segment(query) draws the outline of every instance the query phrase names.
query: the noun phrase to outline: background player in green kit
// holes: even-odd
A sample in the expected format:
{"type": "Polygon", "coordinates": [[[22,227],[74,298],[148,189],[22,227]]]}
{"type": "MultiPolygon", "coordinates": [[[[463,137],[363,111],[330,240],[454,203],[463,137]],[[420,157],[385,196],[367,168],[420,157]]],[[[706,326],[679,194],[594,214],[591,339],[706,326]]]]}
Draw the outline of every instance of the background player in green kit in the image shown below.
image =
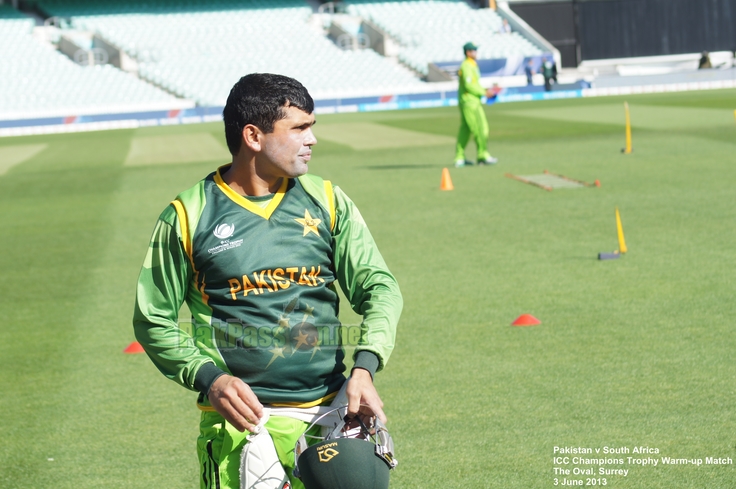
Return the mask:
{"type": "Polygon", "coordinates": [[[481,97],[485,96],[489,97],[493,95],[491,90],[483,88],[480,84],[480,71],[476,61],[477,51],[477,46],[469,42],[464,45],[463,49],[466,57],[458,72],[459,83],[458,94],[458,103],[461,114],[461,124],[457,138],[455,160],[456,168],[473,164],[465,159],[465,149],[472,135],[476,141],[478,162],[479,165],[489,165],[497,163],[497,159],[491,156],[487,149],[487,140],[489,133],[488,124],[481,101],[481,97]]]}
{"type": "MultiPolygon", "coordinates": [[[[395,333],[403,302],[400,292],[356,206],[337,186],[307,173],[315,139],[311,128],[315,122],[312,97],[298,81],[280,75],[254,74],[243,77],[232,89],[223,113],[227,145],[234,159],[179,195],[162,213],[155,227],[138,283],[134,322],[135,335],[161,373],[185,387],[199,392],[198,405],[202,412],[198,445],[202,488],[239,488],[240,452],[264,414],[264,406],[309,407],[329,403],[346,381],[340,335],[336,281],[340,284],[353,309],[364,317],[361,325],[356,327],[354,365],[347,385],[348,413],[374,414],[385,422],[381,399],[372,383],[374,373],[384,367],[394,346],[395,333]],[[179,326],[177,313],[185,301],[192,313],[192,327],[179,326]]],[[[292,476],[294,443],[308,425],[302,421],[272,415],[266,423],[279,459],[295,488],[304,486],[292,476]]]]}

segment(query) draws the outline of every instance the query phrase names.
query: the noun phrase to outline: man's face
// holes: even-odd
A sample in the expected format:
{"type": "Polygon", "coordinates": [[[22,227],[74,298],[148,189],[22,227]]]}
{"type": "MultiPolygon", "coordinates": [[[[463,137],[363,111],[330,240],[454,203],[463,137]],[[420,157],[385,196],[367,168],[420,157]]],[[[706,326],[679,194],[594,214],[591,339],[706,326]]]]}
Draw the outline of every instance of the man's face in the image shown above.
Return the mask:
{"type": "Polygon", "coordinates": [[[468,50],[467,49],[466,54],[467,57],[475,60],[477,56],[477,50],[468,50]]]}
{"type": "Polygon", "coordinates": [[[261,150],[257,163],[259,170],[269,176],[277,178],[283,177],[295,178],[308,172],[308,163],[311,158],[311,148],[317,141],[312,131],[312,127],[315,122],[314,114],[308,114],[300,109],[291,106],[283,109],[287,117],[277,121],[272,132],[263,135],[261,150]]]}

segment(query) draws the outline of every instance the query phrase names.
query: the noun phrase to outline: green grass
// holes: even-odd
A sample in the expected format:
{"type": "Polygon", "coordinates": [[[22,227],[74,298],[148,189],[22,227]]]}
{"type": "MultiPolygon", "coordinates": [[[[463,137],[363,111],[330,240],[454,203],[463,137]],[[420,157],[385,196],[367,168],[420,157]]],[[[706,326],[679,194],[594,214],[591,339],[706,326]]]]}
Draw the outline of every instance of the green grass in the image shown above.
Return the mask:
{"type": "MultiPolygon", "coordinates": [[[[455,191],[439,191],[441,169],[453,161],[453,144],[418,144],[426,140],[453,141],[459,122],[457,108],[319,116],[312,171],[337,183],[357,202],[401,287],[406,301],[396,347],[386,370],[377,377],[401,463],[391,478],[394,488],[553,488],[553,446],[659,448],[660,455],[678,458],[735,457],[736,337],[731,330],[736,313],[734,272],[736,152],[736,90],[626,96],[632,110],[634,153],[623,156],[623,97],[488,106],[492,153],[501,159],[497,167],[451,169],[455,191]],[[600,180],[602,187],[548,192],[504,177],[504,173],[533,174],[546,170],[587,181],[600,180]],[[620,260],[599,262],[596,253],[617,248],[614,208],[620,208],[629,252],[620,260]],[[540,318],[541,326],[517,329],[509,324],[523,312],[540,318]],[[366,135],[376,137],[374,149],[365,149],[366,135]]],[[[0,445],[0,488],[197,488],[195,395],[164,379],[145,356],[121,353],[134,338],[130,324],[136,279],[156,217],[170,200],[224,161],[212,140],[223,141],[221,124],[199,125],[1,139],[0,214],[1,317],[0,360],[4,444],[0,445]],[[167,160],[160,147],[177,140],[186,146],[189,134],[210,146],[177,151],[167,160]],[[140,152],[150,145],[152,157],[140,152]]],[[[608,488],[734,488],[734,466],[624,466],[628,476],[608,476],[608,488]]],[[[345,323],[358,320],[348,311],[345,323]]]]}

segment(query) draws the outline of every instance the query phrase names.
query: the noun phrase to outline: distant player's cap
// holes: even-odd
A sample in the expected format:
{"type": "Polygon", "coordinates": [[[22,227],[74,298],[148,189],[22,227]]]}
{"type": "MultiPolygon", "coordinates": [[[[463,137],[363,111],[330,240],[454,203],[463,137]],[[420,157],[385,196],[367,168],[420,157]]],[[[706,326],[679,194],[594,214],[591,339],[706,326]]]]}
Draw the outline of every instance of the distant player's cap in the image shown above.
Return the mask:
{"type": "Polygon", "coordinates": [[[463,51],[476,50],[478,49],[478,46],[471,42],[467,42],[463,47],[463,51]]]}

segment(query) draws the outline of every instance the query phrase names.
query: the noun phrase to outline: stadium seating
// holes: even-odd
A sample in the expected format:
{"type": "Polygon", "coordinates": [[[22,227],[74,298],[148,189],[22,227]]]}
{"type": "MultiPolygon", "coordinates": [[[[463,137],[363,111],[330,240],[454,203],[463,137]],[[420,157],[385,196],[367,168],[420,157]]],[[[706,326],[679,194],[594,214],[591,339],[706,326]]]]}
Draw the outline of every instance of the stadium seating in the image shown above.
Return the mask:
{"type": "Polygon", "coordinates": [[[42,0],[39,5],[50,15],[69,17],[73,28],[98,32],[106,39],[138,60],[140,77],[201,105],[223,105],[231,87],[242,75],[252,72],[273,72],[295,77],[304,83],[316,97],[341,91],[374,90],[402,87],[410,89],[424,84],[411,71],[369,50],[344,51],[340,49],[319,30],[308,23],[313,10],[306,2],[297,0],[275,0],[158,1],[149,3],[136,1],[85,2],[81,0],[42,0]]]}
{"type": "Polygon", "coordinates": [[[499,30],[502,24],[502,18],[492,9],[473,9],[463,0],[412,0],[381,2],[369,0],[347,0],[347,12],[371,20],[401,44],[399,59],[416,71],[426,75],[428,63],[459,60],[463,59],[462,46],[470,40],[479,46],[478,59],[499,59],[514,56],[533,56],[542,54],[541,50],[517,33],[500,34],[499,30]]]}
{"type": "Polygon", "coordinates": [[[85,67],[78,65],[48,45],[34,38],[32,32],[36,22],[6,5],[0,5],[0,94],[0,114],[8,118],[15,114],[47,114],[62,110],[68,115],[91,108],[114,107],[122,111],[129,107],[175,106],[178,101],[175,97],[134,77],[128,75],[110,66],[85,67]]]}
{"type": "Polygon", "coordinates": [[[96,105],[152,104],[187,99],[203,106],[223,105],[231,87],[242,75],[252,72],[273,72],[292,76],[302,81],[317,99],[381,92],[391,93],[426,91],[427,85],[416,73],[427,74],[427,63],[462,59],[461,45],[470,40],[480,45],[479,59],[540,55],[539,49],[517,34],[498,34],[502,19],[491,9],[474,9],[462,0],[416,0],[385,2],[350,0],[346,3],[348,13],[369,19],[391,35],[400,45],[398,60],[384,57],[369,49],[344,51],[326,37],[321,25],[310,23],[313,9],[305,0],[141,0],[37,0],[36,5],[43,14],[61,19],[60,26],[69,34],[78,31],[94,32],[136,60],[139,79],[110,66],[81,67],[31,36],[34,21],[6,5],[0,5],[0,51],[4,60],[0,67],[0,100],[4,111],[50,109],[96,105]]]}

